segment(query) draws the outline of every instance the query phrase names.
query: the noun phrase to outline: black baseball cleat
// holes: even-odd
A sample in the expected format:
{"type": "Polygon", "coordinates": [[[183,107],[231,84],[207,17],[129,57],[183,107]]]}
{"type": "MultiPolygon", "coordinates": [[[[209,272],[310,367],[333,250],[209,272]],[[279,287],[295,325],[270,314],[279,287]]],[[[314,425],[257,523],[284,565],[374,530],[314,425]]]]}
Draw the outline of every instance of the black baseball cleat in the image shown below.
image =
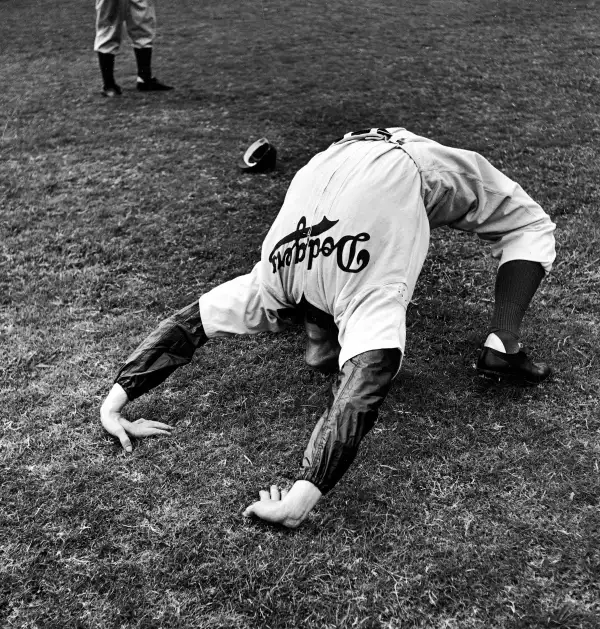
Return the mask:
{"type": "Polygon", "coordinates": [[[154,77],[144,80],[138,77],[137,82],[137,89],[140,91],[168,91],[173,89],[173,87],[164,84],[154,77]]]}
{"type": "Polygon", "coordinates": [[[488,347],[483,347],[481,351],[478,359],[476,368],[479,373],[487,377],[507,377],[528,384],[538,384],[546,380],[552,374],[552,370],[546,363],[534,363],[523,350],[514,354],[504,353],[488,347]]]}
{"type": "Polygon", "coordinates": [[[104,85],[102,89],[101,93],[104,97],[113,98],[121,95],[122,91],[121,87],[115,83],[109,85],[104,85]]]}

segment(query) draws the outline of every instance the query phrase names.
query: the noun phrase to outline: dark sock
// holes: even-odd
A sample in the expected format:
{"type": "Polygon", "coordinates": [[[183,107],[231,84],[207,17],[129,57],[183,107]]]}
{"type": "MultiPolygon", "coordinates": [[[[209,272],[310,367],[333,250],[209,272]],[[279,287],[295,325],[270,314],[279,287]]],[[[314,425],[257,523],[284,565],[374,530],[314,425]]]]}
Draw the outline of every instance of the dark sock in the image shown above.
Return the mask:
{"type": "Polygon", "coordinates": [[[115,86],[114,73],[115,56],[114,54],[98,52],[98,58],[104,86],[107,87],[115,86]]]}
{"type": "Polygon", "coordinates": [[[495,287],[495,302],[494,311],[490,326],[489,333],[494,333],[500,338],[509,353],[517,352],[519,348],[518,342],[521,323],[527,309],[545,274],[543,267],[539,262],[535,262],[523,260],[513,260],[502,265],[498,271],[495,287]]]}
{"type": "Polygon", "coordinates": [[[138,77],[145,81],[149,81],[152,77],[151,67],[152,47],[146,47],[144,48],[134,48],[134,51],[136,59],[138,72],[138,77]]]}

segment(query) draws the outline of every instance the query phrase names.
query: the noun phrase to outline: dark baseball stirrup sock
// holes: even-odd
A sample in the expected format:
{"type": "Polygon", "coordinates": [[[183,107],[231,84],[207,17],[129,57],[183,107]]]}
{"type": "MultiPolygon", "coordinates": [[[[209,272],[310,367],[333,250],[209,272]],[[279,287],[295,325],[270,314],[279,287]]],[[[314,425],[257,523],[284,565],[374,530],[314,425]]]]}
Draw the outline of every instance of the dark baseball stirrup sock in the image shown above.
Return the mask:
{"type": "Polygon", "coordinates": [[[515,353],[519,351],[519,330],[526,311],[545,274],[541,263],[524,260],[513,260],[504,264],[499,268],[495,285],[495,302],[494,311],[490,326],[489,333],[495,333],[504,345],[507,353],[515,353]]]}
{"type": "Polygon", "coordinates": [[[99,64],[103,81],[104,87],[110,87],[115,85],[114,72],[115,56],[114,54],[98,52],[99,64]]]}
{"type": "Polygon", "coordinates": [[[145,81],[149,81],[152,77],[151,67],[152,47],[146,47],[144,48],[134,48],[138,72],[138,77],[145,81]]]}

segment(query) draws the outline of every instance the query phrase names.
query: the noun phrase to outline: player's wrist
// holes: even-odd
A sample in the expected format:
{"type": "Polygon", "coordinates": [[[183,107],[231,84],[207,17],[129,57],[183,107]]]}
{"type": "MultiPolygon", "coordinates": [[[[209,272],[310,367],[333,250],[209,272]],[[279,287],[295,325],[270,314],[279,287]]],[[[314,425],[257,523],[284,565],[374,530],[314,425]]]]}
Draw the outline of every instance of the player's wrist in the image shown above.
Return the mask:
{"type": "Polygon", "coordinates": [[[301,524],[307,517],[322,496],[321,492],[314,484],[309,481],[303,480],[297,480],[288,493],[281,501],[281,505],[284,517],[283,521],[284,525],[290,528],[295,528],[301,524]]]}
{"type": "Polygon", "coordinates": [[[111,390],[105,399],[101,407],[101,413],[119,413],[128,402],[129,400],[127,395],[123,388],[118,384],[114,384],[111,390]]]}

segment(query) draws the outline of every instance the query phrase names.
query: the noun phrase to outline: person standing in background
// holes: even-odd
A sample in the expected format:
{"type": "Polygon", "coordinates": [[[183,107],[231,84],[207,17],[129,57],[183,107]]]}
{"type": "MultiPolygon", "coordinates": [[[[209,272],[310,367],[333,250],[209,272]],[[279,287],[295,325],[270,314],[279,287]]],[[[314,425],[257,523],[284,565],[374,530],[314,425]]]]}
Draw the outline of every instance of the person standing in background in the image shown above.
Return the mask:
{"type": "Polygon", "coordinates": [[[156,32],[156,14],[153,0],[96,0],[96,32],[94,49],[97,53],[103,82],[102,95],[110,98],[122,95],[122,89],[116,82],[114,76],[115,57],[122,43],[124,26],[132,42],[137,64],[137,90],[142,91],[167,91],[173,88],[162,83],[153,76],[151,68],[152,48],[156,32]]]}

